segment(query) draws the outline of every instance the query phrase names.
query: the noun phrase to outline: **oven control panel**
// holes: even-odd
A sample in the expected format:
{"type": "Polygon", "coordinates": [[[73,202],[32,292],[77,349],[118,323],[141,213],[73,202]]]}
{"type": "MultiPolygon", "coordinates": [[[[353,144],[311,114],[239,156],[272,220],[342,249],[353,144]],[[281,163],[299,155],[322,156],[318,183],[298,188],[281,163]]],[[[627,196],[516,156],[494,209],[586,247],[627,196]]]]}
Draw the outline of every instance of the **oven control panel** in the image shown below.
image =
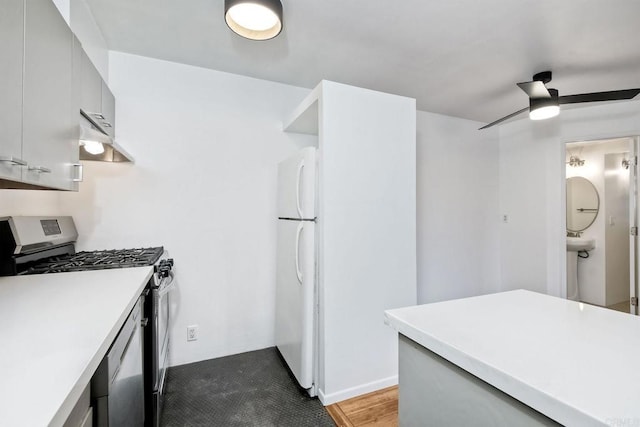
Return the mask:
{"type": "Polygon", "coordinates": [[[60,226],[57,219],[42,219],[44,220],[40,220],[41,225],[45,236],[57,235],[61,234],[61,231],[60,226]]]}

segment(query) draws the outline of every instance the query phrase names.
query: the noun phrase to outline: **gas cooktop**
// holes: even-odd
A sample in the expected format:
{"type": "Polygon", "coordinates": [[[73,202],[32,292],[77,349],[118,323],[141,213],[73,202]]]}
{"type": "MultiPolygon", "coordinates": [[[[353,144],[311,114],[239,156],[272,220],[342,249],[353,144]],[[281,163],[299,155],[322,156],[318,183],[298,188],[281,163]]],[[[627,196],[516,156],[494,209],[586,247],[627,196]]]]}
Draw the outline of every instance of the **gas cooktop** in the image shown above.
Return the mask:
{"type": "Polygon", "coordinates": [[[40,260],[31,264],[23,271],[18,275],[41,274],[63,272],[71,272],[93,270],[147,266],[154,265],[162,255],[164,251],[163,247],[154,247],[150,248],[123,249],[115,250],[85,251],[72,254],[52,257],[40,260]]]}

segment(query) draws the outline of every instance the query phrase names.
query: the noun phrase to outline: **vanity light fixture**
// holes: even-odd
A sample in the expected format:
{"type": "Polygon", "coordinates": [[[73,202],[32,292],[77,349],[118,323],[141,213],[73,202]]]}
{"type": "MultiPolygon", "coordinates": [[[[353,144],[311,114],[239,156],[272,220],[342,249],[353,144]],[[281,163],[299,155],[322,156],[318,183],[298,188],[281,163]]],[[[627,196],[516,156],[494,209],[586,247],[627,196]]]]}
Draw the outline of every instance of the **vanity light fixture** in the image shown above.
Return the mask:
{"type": "Polygon", "coordinates": [[[557,116],[560,110],[558,99],[558,90],[554,89],[547,89],[552,98],[537,98],[531,97],[530,100],[529,116],[531,120],[543,120],[557,116]]]}
{"type": "Polygon", "coordinates": [[[568,164],[573,167],[576,167],[583,166],[585,162],[585,160],[579,158],[578,156],[572,155],[567,163],[568,164]]]}
{"type": "Polygon", "coordinates": [[[281,32],[283,25],[283,8],[280,0],[225,0],[225,19],[226,23],[231,30],[243,37],[252,40],[268,40],[274,38],[281,32]]]}

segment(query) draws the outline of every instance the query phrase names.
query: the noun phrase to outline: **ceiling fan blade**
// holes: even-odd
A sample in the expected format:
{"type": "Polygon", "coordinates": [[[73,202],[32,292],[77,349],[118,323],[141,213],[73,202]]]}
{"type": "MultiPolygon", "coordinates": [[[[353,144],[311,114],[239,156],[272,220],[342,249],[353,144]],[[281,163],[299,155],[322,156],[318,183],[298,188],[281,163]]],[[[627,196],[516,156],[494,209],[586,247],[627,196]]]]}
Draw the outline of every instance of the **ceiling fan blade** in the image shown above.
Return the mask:
{"type": "Polygon", "coordinates": [[[531,98],[552,98],[548,90],[545,85],[542,81],[532,81],[528,82],[517,83],[518,87],[524,91],[531,98]]]}
{"type": "Polygon", "coordinates": [[[509,119],[529,110],[529,107],[526,107],[522,109],[506,116],[486,125],[478,129],[482,130],[493,126],[509,119]]]}
{"type": "Polygon", "coordinates": [[[582,94],[559,96],[559,104],[569,104],[591,102],[595,102],[619,100],[627,100],[633,98],[640,93],[640,88],[633,89],[629,89],[612,91],[588,93],[582,94]]]}

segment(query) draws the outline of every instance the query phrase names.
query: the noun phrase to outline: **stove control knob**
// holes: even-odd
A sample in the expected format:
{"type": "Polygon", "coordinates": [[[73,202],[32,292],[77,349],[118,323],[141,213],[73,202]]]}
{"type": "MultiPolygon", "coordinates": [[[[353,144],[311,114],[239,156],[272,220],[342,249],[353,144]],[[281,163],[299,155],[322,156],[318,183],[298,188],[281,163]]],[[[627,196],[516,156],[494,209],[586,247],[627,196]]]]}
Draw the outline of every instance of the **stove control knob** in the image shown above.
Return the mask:
{"type": "Polygon", "coordinates": [[[160,276],[163,277],[168,277],[172,268],[172,263],[169,263],[168,260],[161,260],[158,266],[158,271],[160,276]]]}

